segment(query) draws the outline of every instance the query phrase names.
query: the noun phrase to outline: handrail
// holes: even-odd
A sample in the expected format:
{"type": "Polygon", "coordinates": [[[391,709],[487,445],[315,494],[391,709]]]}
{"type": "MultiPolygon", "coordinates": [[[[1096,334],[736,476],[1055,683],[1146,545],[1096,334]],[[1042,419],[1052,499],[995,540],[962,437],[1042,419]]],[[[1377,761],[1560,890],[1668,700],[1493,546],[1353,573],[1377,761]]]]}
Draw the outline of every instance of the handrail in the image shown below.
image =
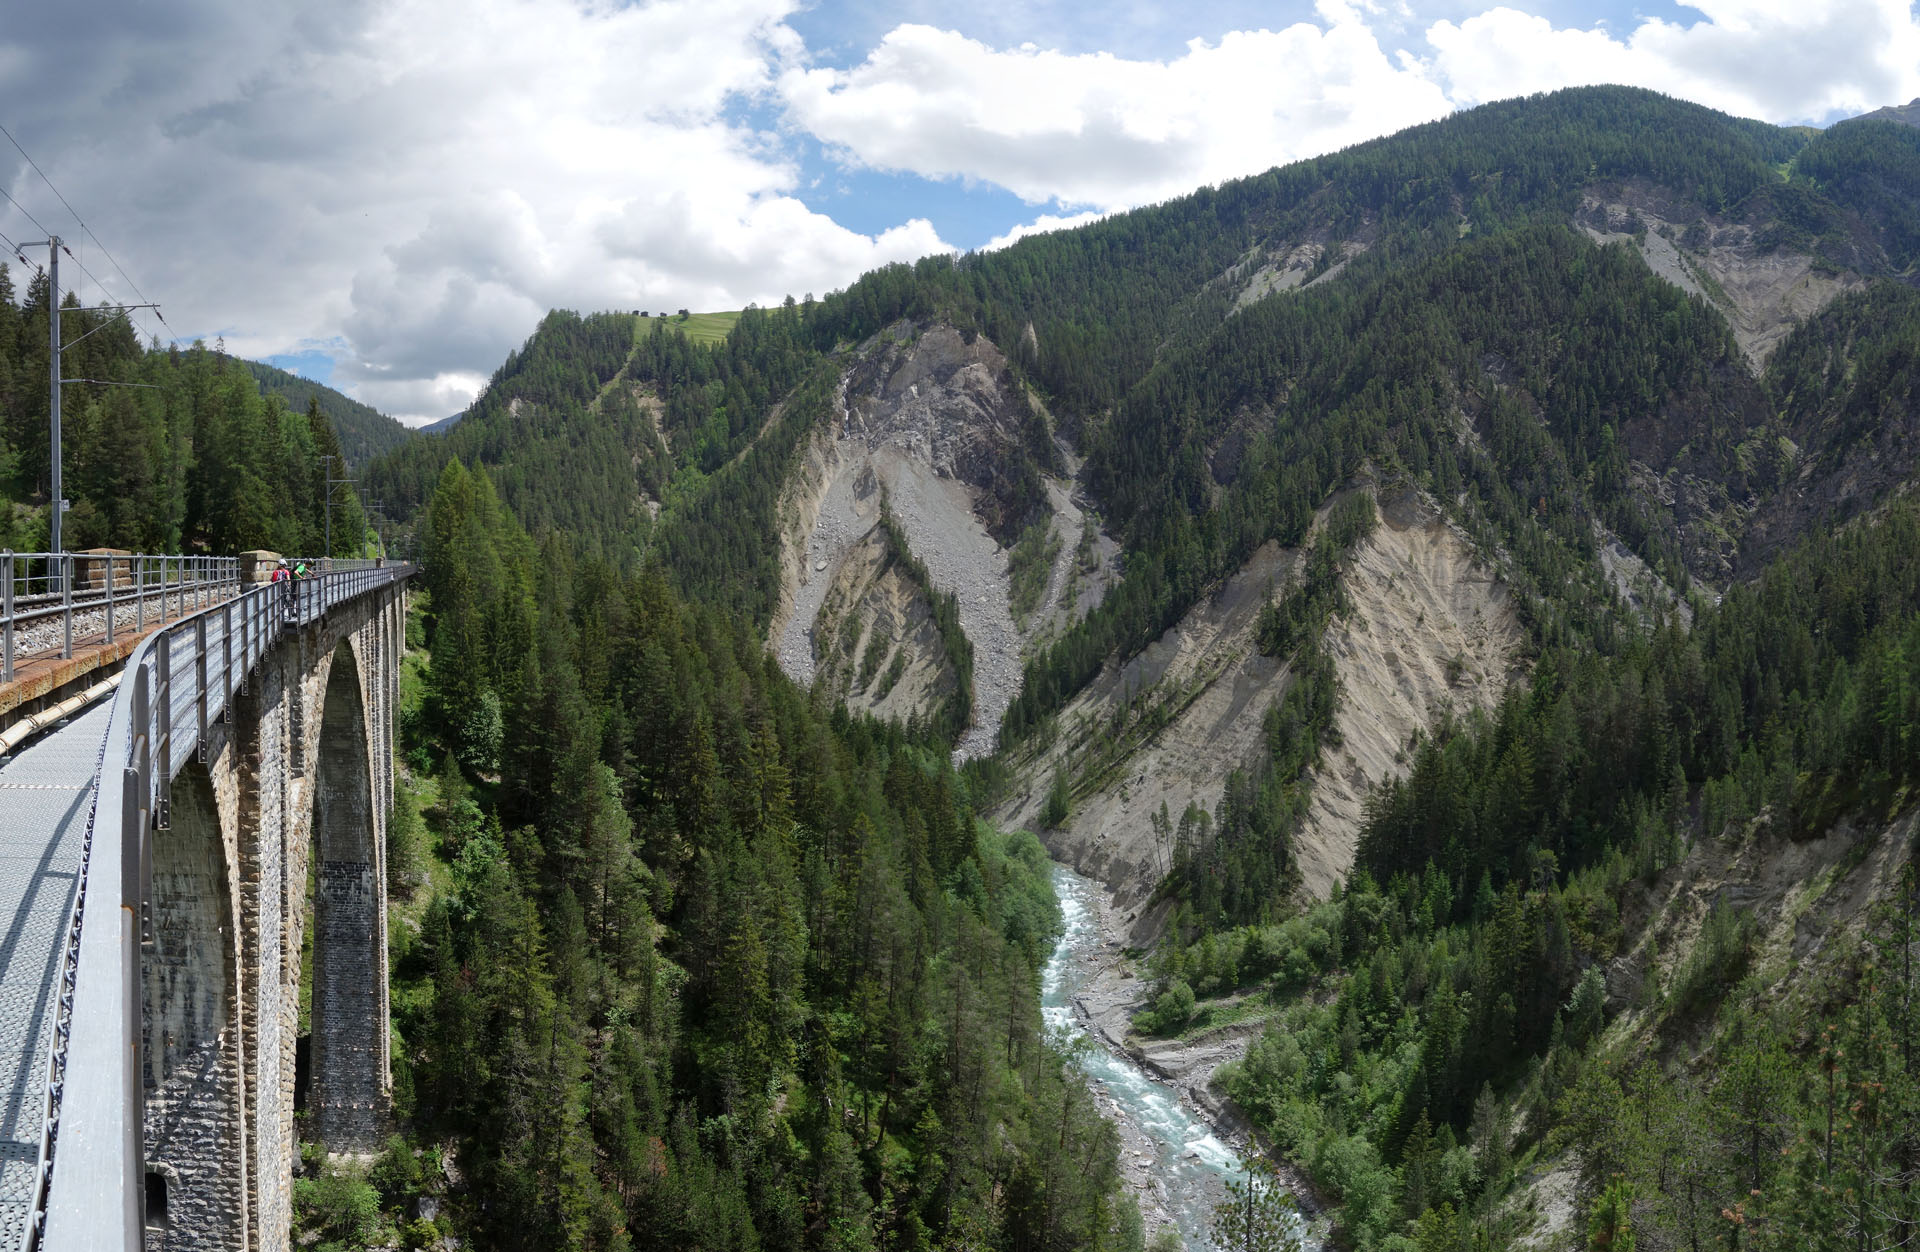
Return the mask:
{"type": "MultiPolygon", "coordinates": [[[[236,557],[105,552],[25,553],[0,550],[0,682],[11,682],[23,653],[17,636],[19,627],[59,616],[62,626],[58,648],[61,658],[72,657],[76,616],[99,615],[104,618],[104,641],[112,644],[122,623],[116,623],[116,607],[132,603],[134,630],[145,631],[151,615],[163,622],[238,594],[244,585],[241,561],[236,557]]],[[[378,561],[355,558],[300,558],[321,575],[379,567],[378,561]]],[[[54,644],[29,650],[33,656],[52,653],[54,644]]]]}
{"type": "MultiPolygon", "coordinates": [[[[12,682],[20,653],[18,626],[59,616],[62,626],[58,648],[61,658],[72,657],[76,615],[103,615],[105,642],[112,643],[116,634],[116,606],[133,603],[135,630],[145,631],[153,600],[159,621],[185,616],[190,606],[202,608],[236,593],[242,584],[241,564],[237,557],[105,552],[93,553],[21,553],[0,550],[0,682],[12,682]],[[83,572],[88,585],[76,587],[77,575],[83,572]],[[92,581],[100,573],[99,587],[92,581]]],[[[52,644],[29,650],[35,656],[55,650],[52,644]]]]}
{"type": "Polygon", "coordinates": [[[39,1162],[23,1248],[140,1250],[144,1236],[144,1137],[141,1068],[142,979],[139,948],[150,908],[153,830],[168,825],[168,788],[188,757],[176,745],[192,744],[204,760],[209,725],[225,714],[248,675],[285,631],[311,624],[341,602],[395,585],[415,573],[412,565],[335,561],[310,578],[256,586],[148,634],[128,656],[104,741],[56,993],[55,1026],[48,1052],[39,1162]],[[71,1073],[87,1074],[87,1084],[68,1090],[71,1073]],[[102,915],[100,901],[113,901],[115,912],[102,915]]]}

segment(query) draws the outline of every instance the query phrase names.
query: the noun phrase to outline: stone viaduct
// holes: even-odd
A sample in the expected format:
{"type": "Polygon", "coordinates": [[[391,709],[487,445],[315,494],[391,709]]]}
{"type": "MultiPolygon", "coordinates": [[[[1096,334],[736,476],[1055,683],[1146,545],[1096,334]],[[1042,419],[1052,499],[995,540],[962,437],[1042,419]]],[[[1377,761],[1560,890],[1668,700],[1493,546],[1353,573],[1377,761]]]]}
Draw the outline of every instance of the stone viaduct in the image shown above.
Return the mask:
{"type": "MultiPolygon", "coordinates": [[[[160,633],[130,656],[112,712],[97,712],[105,740],[74,925],[70,1037],[50,1046],[47,1143],[40,1159],[45,1194],[24,1247],[277,1250],[289,1248],[293,1177],[304,1139],[338,1156],[378,1153],[390,1129],[386,836],[394,792],[393,742],[405,615],[405,569],[328,575],[302,583],[297,607],[273,589],[239,585],[225,602],[160,633]]],[[[81,733],[84,715],[51,738],[81,733]]]]}
{"type": "Polygon", "coordinates": [[[271,649],[206,745],[205,762],[191,762],[171,783],[171,821],[153,838],[150,947],[144,973],[144,1124],[148,1249],[286,1248],[297,1107],[311,1115],[307,1135],[335,1153],[373,1153],[383,1147],[389,1096],[385,836],[393,795],[392,734],[404,621],[396,594],[335,610],[271,649]],[[308,1055],[300,1056],[303,1018],[308,1055]]]}

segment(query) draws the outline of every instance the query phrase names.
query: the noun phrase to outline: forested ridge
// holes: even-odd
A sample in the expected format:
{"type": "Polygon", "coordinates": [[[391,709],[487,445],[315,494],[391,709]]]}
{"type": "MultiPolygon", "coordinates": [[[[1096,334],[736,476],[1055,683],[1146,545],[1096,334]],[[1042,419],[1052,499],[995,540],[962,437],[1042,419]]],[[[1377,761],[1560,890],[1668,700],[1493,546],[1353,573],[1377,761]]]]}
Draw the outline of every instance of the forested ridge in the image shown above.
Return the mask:
{"type": "Polygon", "coordinates": [[[724,612],[683,601],[653,565],[634,575],[527,536],[485,475],[453,460],[421,519],[429,664],[416,653],[403,707],[403,739],[413,772],[395,817],[392,887],[411,923],[393,929],[396,1112],[405,1131],[369,1173],[325,1171],[299,1185],[303,1227],[334,1246],[438,1238],[433,1223],[407,1220],[414,1195],[445,1188],[435,1164],[456,1159],[465,1182],[452,1221],[484,1246],[508,1248],[1139,1248],[1139,1215],[1117,1186],[1116,1135],[1041,1030],[1036,977],[1060,925],[1044,852],[1030,834],[1004,835],[981,824],[944,751],[889,726],[819,709],[724,612]]]}
{"type": "MultiPolygon", "coordinates": [[[[316,555],[324,548],[326,485],[320,456],[343,454],[332,424],[314,397],[291,409],[278,393],[264,394],[249,364],[198,342],[187,348],[144,345],[125,316],[81,310],[70,291],[62,300],[63,374],[79,381],[63,386],[63,490],[71,504],[62,541],[69,550],[109,545],[143,552],[234,552],[252,547],[316,555]]],[[[0,490],[8,504],[0,520],[0,545],[19,551],[45,551],[49,544],[50,439],[47,282],[37,269],[21,292],[9,267],[0,264],[0,490]]],[[[334,555],[354,555],[370,548],[366,524],[352,489],[335,486],[332,525],[334,555]]]]}
{"type": "Polygon", "coordinates": [[[331,388],[260,361],[247,361],[244,366],[256,377],[264,394],[278,395],[289,410],[304,413],[316,401],[332,428],[348,467],[356,473],[377,457],[396,448],[414,436],[412,432],[400,422],[331,388]]]}
{"type": "Polygon", "coordinates": [[[805,432],[831,419],[833,358],[897,321],[943,320],[993,339],[1090,459],[1089,484],[1129,549],[1128,577],[1098,611],[1032,663],[1002,739],[1018,741],[1084,683],[1106,656],[1141,648],[1268,537],[1296,541],[1311,510],[1367,456],[1391,456],[1442,490],[1472,485],[1496,543],[1536,549],[1542,541],[1525,507],[1546,497],[1551,531],[1591,556],[1587,522],[1598,517],[1675,584],[1738,558],[1721,516],[1682,527],[1628,462],[1701,480],[1710,512],[1780,485],[1778,390],[1746,376],[1719,314],[1651,275],[1636,256],[1594,249],[1568,227],[1583,188],[1598,180],[1639,180],[1672,189],[1699,209],[1768,223],[1767,247],[1806,247],[1872,275],[1898,275],[1907,263],[1891,221],[1869,193],[1901,166],[1903,128],[1871,131],[1866,153],[1843,127],[1821,136],[1744,121],[1642,90],[1598,87],[1502,103],[1076,230],[1034,237],[1003,251],[886,267],[825,298],[747,312],[723,346],[697,348],[662,322],[556,313],[496,375],[470,415],[443,441],[419,441],[373,467],[368,482],[402,507],[423,502],[448,456],[492,466],[508,501],[536,533],[557,527],[597,553],[630,566],[658,541],[683,591],[766,619],[775,593],[768,544],[776,498],[805,432]],[[1364,248],[1337,282],[1228,314],[1235,291],[1223,277],[1264,248],[1307,241],[1364,248]],[[1536,448],[1530,432],[1506,431],[1489,459],[1457,444],[1450,416],[1461,408],[1484,429],[1542,417],[1558,448],[1536,448]],[[1252,448],[1224,485],[1211,456],[1231,423],[1250,432],[1252,448]],[[665,503],[661,524],[648,526],[646,500],[665,503]],[[737,561],[769,563],[734,579],[737,561]]]}
{"type": "MultiPolygon", "coordinates": [[[[1611,654],[1551,647],[1493,714],[1469,716],[1419,744],[1406,775],[1371,798],[1355,873],[1344,892],[1285,921],[1197,892],[1154,961],[1164,985],[1180,987],[1178,1021],[1163,1004],[1147,1027],[1178,1031],[1196,1003],[1248,986],[1266,989],[1276,1022],[1221,1082],[1341,1206],[1341,1226],[1356,1246],[1504,1247],[1525,1225],[1499,1198],[1517,1180],[1515,1161],[1572,1150],[1581,1207],[1608,1231],[1636,1228],[1646,1246],[1837,1247],[1896,1243],[1920,1216],[1914,1175],[1900,1164],[1920,1129],[1920,1083],[1893,1041],[1913,1031],[1911,964],[1907,906],[1874,915],[1864,941],[1832,952],[1818,977],[1763,963],[1757,914],[1724,894],[1709,910],[1684,961],[1662,967],[1652,928],[1655,885],[1682,882],[1703,849],[1757,847],[1822,837],[1842,818],[1878,828],[1911,809],[1920,734],[1920,513],[1905,501],[1869,525],[1811,538],[1686,628],[1664,619],[1611,654]],[[1873,1115],[1835,1127],[1825,1120],[1840,1088],[1869,1093],[1873,1115]],[[1616,1015],[1632,1026],[1601,1037],[1616,1015]]],[[[1896,835],[1902,894],[1911,900],[1910,835],[1896,835]]]]}
{"type": "Polygon", "coordinates": [[[444,440],[412,440],[370,469],[382,495],[417,508],[432,662],[412,682],[406,736],[415,783],[395,821],[414,851],[394,859],[418,929],[395,956],[403,1138],[365,1181],[326,1175],[303,1184],[308,1228],[347,1243],[404,1214],[413,1194],[443,1186],[412,1149],[454,1154],[466,1178],[448,1222],[490,1247],[1131,1247],[1139,1241],[1105,1124],[1039,1031],[1034,976],[1058,925],[1039,844],[978,821],[1012,754],[1047,743],[1062,709],[1106,667],[1140,653],[1271,540],[1306,552],[1259,622],[1258,647],[1286,663],[1260,755],[1211,808],[1158,816],[1173,855],[1143,1032],[1179,1035],[1220,1003],[1258,1007],[1270,1026],[1217,1081],[1328,1202],[1337,1246],[1442,1252],[1518,1247],[1543,1173],[1567,1181],[1570,1248],[1896,1247],[1920,1226],[1920,1084],[1914,1078],[1910,834],[1920,737],[1920,516],[1911,500],[1920,310],[1913,288],[1912,129],[1862,121],[1815,134],[1742,121],[1642,91],[1600,87],[1503,103],[1004,251],[884,268],[827,297],[746,311],[724,344],[695,346],[662,321],[554,312],[444,440]],[[1097,607],[1032,656],[999,734],[1003,758],[956,772],[946,755],[961,723],[908,728],[855,719],[787,683],[763,648],[777,600],[780,504],[805,441],[837,418],[843,372],[881,331],[943,322],[992,339],[1086,465],[1081,483],[1123,546],[1123,574],[1097,607]],[[1461,714],[1404,746],[1405,776],[1373,793],[1351,879],[1326,902],[1301,899],[1290,851],[1343,696],[1324,632],[1346,612],[1345,555],[1370,533],[1369,482],[1423,494],[1513,592],[1527,672],[1490,711],[1461,714]],[[1806,319],[1755,369],[1715,297],[1690,295],[1652,270],[1633,242],[1596,245],[1571,223],[1590,187],[1644,184],[1856,288],[1806,319]],[[1831,942],[1804,942],[1729,871],[1852,840],[1793,907],[1837,926],[1831,942]],[[1318,248],[1311,287],[1234,307],[1249,271],[1301,244],[1318,248]],[[1621,598],[1600,554],[1616,538],[1666,589],[1644,605],[1621,598]]]}

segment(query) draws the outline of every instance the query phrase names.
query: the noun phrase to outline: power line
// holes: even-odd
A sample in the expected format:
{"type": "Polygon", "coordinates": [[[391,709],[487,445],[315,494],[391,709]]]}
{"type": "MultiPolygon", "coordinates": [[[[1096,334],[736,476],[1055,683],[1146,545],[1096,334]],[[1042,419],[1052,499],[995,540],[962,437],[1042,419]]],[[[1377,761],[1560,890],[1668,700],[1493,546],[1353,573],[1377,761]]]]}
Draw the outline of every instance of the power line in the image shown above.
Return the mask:
{"type": "MultiPolygon", "coordinates": [[[[0,131],[15,148],[66,209],[73,219],[132,289],[140,302],[147,302],[147,298],[119,263],[11,132],[0,123],[0,131]]],[[[100,290],[103,303],[124,303],[112,297],[108,288],[64,242],[61,248],[80,270],[83,275],[100,290]]],[[[0,194],[7,194],[7,199],[51,238],[54,234],[41,225],[4,188],[0,188],[0,194]]]]}
{"type": "MultiPolygon", "coordinates": [[[[76,223],[106,258],[134,292],[141,303],[149,303],[144,293],[26,150],[10,130],[0,123],[0,132],[15,148],[66,209],[76,223]]],[[[61,248],[80,270],[102,293],[103,302],[124,303],[110,298],[107,287],[64,242],[61,248]]],[[[0,193],[51,240],[55,234],[43,225],[1,185],[0,193]]],[[[179,345],[178,337],[155,306],[154,315],[168,331],[170,343],[177,349],[179,345]]],[[[17,249],[23,263],[31,264],[17,249]]]]}
{"type": "Polygon", "coordinates": [[[38,263],[28,260],[24,255],[23,247],[7,237],[4,233],[0,233],[0,241],[5,243],[8,250],[24,265],[30,265],[37,271],[43,271],[38,263]]]}
{"type": "MultiPolygon", "coordinates": [[[[43,171],[9,130],[0,124],[0,134],[4,134],[34,171],[56,196],[81,228],[134,291],[139,300],[143,302],[148,299],[132,279],[43,171]]],[[[105,292],[105,287],[69,249],[68,254],[88,277],[105,292]]]]}
{"type": "Polygon", "coordinates": [[[154,315],[159,321],[162,326],[166,327],[171,345],[177,350],[179,346],[179,340],[157,306],[153,310],[154,315]]]}
{"type": "Polygon", "coordinates": [[[94,284],[101,294],[102,303],[128,303],[112,298],[107,287],[91,272],[80,258],[62,241],[62,250],[81,271],[84,276],[94,284]]]}
{"type": "Polygon", "coordinates": [[[53,233],[40,224],[36,218],[8,192],[4,186],[0,186],[0,196],[3,196],[19,210],[37,229],[51,237],[53,233]]]}

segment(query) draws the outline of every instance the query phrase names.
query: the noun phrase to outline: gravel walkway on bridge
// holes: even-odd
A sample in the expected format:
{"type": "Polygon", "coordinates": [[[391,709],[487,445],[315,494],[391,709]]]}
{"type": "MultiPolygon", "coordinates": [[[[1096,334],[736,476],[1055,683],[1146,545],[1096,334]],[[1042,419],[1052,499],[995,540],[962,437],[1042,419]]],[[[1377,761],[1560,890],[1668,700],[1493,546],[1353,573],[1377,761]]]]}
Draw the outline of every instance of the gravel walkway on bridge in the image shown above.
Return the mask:
{"type": "Polygon", "coordinates": [[[106,699],[0,762],[0,1029],[0,1247],[19,1247],[27,1220],[43,1118],[47,1056],[55,1015],[54,997],[65,930],[77,884],[84,841],[94,803],[97,773],[113,701],[106,699]]]}

